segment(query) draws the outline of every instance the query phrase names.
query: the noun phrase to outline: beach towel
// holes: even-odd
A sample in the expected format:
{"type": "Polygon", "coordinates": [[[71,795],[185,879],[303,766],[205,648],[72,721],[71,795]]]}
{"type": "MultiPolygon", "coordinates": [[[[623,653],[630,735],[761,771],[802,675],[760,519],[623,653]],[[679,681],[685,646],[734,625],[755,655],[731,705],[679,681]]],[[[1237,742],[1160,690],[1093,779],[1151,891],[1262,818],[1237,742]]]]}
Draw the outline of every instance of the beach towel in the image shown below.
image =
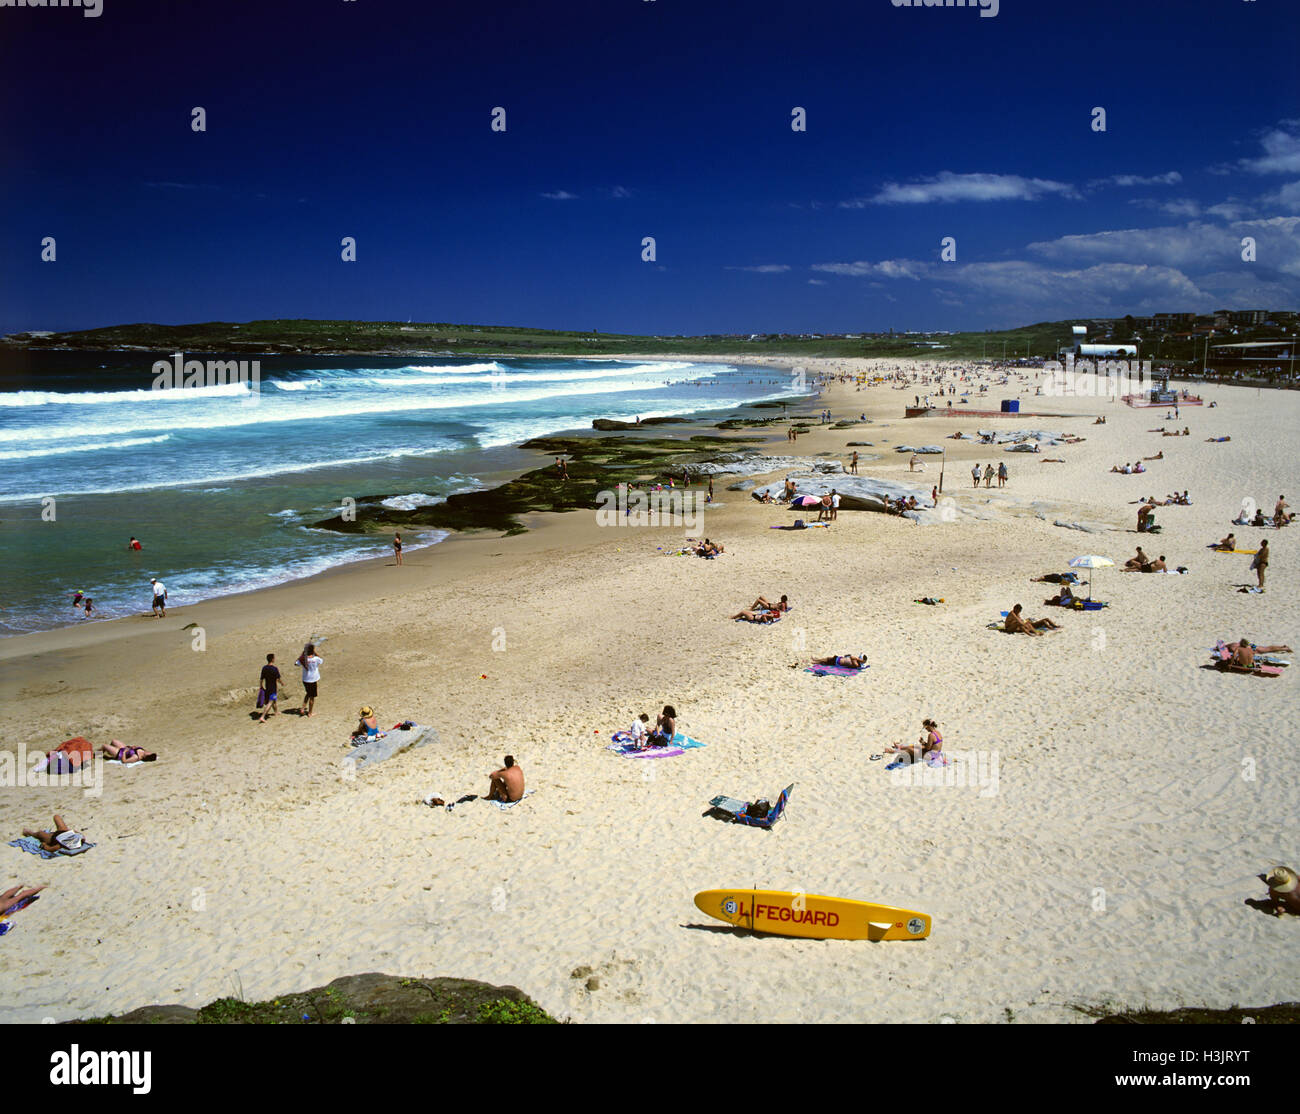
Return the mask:
{"type": "Polygon", "coordinates": [[[14,925],[7,923],[9,918],[15,913],[28,906],[39,899],[39,895],[32,895],[19,900],[3,913],[0,913],[0,936],[4,935],[13,929],[14,925]]]}
{"type": "Polygon", "coordinates": [[[678,732],[673,738],[669,746],[638,748],[632,743],[630,733],[621,730],[612,736],[612,744],[606,748],[622,757],[631,758],[646,758],[653,759],[679,756],[689,749],[703,748],[705,744],[678,732]]]}
{"type": "Polygon", "coordinates": [[[96,846],[93,842],[83,842],[81,846],[74,850],[63,849],[58,852],[51,852],[45,849],[36,837],[26,836],[9,842],[9,845],[30,853],[38,855],[41,859],[53,859],[58,857],[78,855],[96,846]]]}
{"type": "Polygon", "coordinates": [[[499,809],[504,811],[514,807],[533,794],[536,790],[528,789],[521,797],[518,801],[511,802],[495,801],[488,801],[499,809]]]}
{"type": "Polygon", "coordinates": [[[835,665],[811,665],[803,670],[805,672],[821,676],[835,676],[850,677],[857,676],[871,665],[867,664],[858,669],[849,668],[835,665]]]}

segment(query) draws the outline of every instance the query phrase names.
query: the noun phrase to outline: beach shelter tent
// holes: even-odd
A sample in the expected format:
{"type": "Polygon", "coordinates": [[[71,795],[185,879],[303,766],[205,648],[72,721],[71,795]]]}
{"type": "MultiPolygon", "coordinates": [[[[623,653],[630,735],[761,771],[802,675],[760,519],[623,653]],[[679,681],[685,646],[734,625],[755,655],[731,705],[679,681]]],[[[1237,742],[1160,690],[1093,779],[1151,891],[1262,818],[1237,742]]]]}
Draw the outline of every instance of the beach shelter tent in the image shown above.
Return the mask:
{"type": "Polygon", "coordinates": [[[1096,568],[1113,567],[1115,563],[1107,557],[1096,555],[1082,555],[1071,560],[1068,565],[1073,568],[1086,568],[1090,570],[1089,583],[1089,599],[1091,599],[1092,587],[1092,570],[1096,568]]]}

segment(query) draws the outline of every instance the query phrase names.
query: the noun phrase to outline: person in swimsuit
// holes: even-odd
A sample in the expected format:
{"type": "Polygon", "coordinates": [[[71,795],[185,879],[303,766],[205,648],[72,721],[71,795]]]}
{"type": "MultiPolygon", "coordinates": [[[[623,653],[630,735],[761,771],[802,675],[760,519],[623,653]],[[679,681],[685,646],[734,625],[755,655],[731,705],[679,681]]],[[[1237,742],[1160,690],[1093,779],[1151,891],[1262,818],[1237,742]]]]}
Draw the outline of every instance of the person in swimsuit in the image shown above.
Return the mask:
{"type": "Polygon", "coordinates": [[[1016,604],[1006,618],[1004,625],[1004,630],[1011,633],[1024,633],[1030,635],[1040,635],[1046,630],[1057,630],[1062,629],[1050,619],[1033,620],[1024,618],[1021,613],[1022,605],[1016,604]]]}
{"type": "Polygon", "coordinates": [[[1236,546],[1235,533],[1231,533],[1216,544],[1214,548],[1229,551],[1234,550],[1236,546]]]}
{"type": "Polygon", "coordinates": [[[861,669],[867,666],[866,655],[864,651],[858,655],[838,655],[812,660],[811,665],[833,666],[851,669],[861,669]]]}
{"type": "Polygon", "coordinates": [[[269,714],[278,716],[278,685],[281,679],[280,671],[274,663],[275,655],[269,652],[266,656],[266,663],[261,670],[259,680],[259,686],[261,698],[261,715],[257,721],[264,724],[269,714]]]}
{"type": "Polygon", "coordinates": [[[746,609],[739,612],[729,618],[733,620],[743,619],[750,622],[769,623],[777,621],[781,616],[777,610],[750,610],[746,609]]]}
{"type": "Polygon", "coordinates": [[[1267,540],[1262,540],[1259,550],[1253,559],[1251,568],[1257,572],[1258,580],[1258,587],[1261,592],[1265,589],[1265,575],[1270,556],[1267,540]]]}
{"type": "Polygon", "coordinates": [[[152,762],[157,760],[156,753],[150,752],[139,746],[127,746],[113,739],[109,744],[103,745],[101,749],[104,755],[110,759],[116,759],[124,765],[139,762],[152,762]]]}
{"type": "Polygon", "coordinates": [[[1125,569],[1129,571],[1144,571],[1150,566],[1150,558],[1146,555],[1141,546],[1139,546],[1134,557],[1125,562],[1125,569]]]}
{"type": "Polygon", "coordinates": [[[55,825],[53,830],[35,830],[23,829],[22,833],[23,837],[36,837],[40,842],[41,848],[48,852],[58,853],[67,850],[74,851],[80,848],[84,842],[84,838],[81,834],[71,830],[60,815],[55,814],[53,820],[55,825]]]}
{"type": "Polygon", "coordinates": [[[782,595],[778,603],[774,603],[761,596],[749,606],[751,611],[767,610],[785,612],[791,608],[786,595],[782,595]]]}
{"type": "Polygon", "coordinates": [[[354,739],[361,736],[370,737],[378,736],[380,730],[372,708],[368,706],[362,706],[359,711],[359,724],[352,734],[354,739]]]}
{"type": "Polygon", "coordinates": [[[397,566],[402,566],[402,542],[400,532],[395,532],[393,542],[393,546],[395,554],[395,562],[397,566]]]}
{"type": "Polygon", "coordinates": [[[657,716],[655,730],[648,736],[648,745],[662,747],[670,744],[676,733],[676,709],[670,705],[665,705],[662,712],[657,716]]]}
{"type": "Polygon", "coordinates": [[[919,737],[917,745],[905,746],[898,742],[885,749],[885,753],[899,755],[901,760],[902,755],[906,754],[910,763],[916,763],[921,761],[933,752],[941,752],[943,740],[937,729],[937,723],[929,718],[923,720],[923,734],[919,737]]]}
{"type": "Polygon", "coordinates": [[[1289,653],[1293,652],[1289,645],[1272,645],[1262,646],[1251,642],[1243,637],[1239,642],[1227,643],[1226,648],[1231,652],[1235,653],[1240,646],[1245,646],[1257,653],[1289,653]]]}
{"type": "Polygon", "coordinates": [[[486,799],[495,801],[512,802],[520,800],[524,794],[524,775],[512,755],[505,755],[502,768],[490,774],[490,788],[486,799]]]}

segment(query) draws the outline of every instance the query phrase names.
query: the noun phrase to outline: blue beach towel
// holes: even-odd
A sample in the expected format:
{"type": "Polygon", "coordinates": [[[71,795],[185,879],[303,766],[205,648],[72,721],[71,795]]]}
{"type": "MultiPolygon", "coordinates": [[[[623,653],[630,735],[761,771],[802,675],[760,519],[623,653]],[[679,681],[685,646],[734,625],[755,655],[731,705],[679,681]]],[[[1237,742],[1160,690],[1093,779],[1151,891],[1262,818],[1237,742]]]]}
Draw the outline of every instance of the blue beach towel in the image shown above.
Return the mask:
{"type": "Polygon", "coordinates": [[[852,677],[860,675],[865,669],[870,668],[869,664],[857,669],[838,666],[820,665],[813,665],[806,668],[804,672],[822,676],[833,676],[852,677]]]}

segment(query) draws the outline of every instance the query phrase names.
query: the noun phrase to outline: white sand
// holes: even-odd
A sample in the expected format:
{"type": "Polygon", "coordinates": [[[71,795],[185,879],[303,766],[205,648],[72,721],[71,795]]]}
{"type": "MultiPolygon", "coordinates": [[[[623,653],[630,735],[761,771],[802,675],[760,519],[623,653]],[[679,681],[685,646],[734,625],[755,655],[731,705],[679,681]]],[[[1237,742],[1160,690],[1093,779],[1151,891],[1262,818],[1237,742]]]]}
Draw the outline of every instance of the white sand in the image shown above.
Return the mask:
{"type": "Polygon", "coordinates": [[[164,757],[147,769],[107,768],[101,798],[70,788],[0,789],[0,827],[12,838],[57,810],[99,845],[81,858],[46,862],[0,846],[0,884],[50,883],[0,944],[0,1021],[63,1019],[173,1001],[194,1005],[237,992],[253,1000],[363,971],[467,977],[518,985],[553,1013],[580,1021],[902,1021],[1085,1021],[1074,1005],[1253,1006],[1300,999],[1300,920],[1275,920],[1243,904],[1266,893],[1256,876],[1280,861],[1299,867],[1300,766],[1292,717],[1300,667],[1277,679],[1229,676],[1201,668],[1216,637],[1297,644],[1293,529],[1235,532],[1252,547],[1266,535],[1274,552],[1267,595],[1238,595],[1250,558],[1209,552],[1247,495],[1266,506],[1295,487],[1300,394],[1209,387],[1218,409],[1183,408],[1191,438],[1160,438],[1165,411],[1023,395],[1025,409],[1108,414],[1109,424],[1064,423],[1088,442],[1047,452],[1065,465],[943,438],[957,428],[1060,428],[1046,419],[902,420],[915,392],[834,387],[823,399],[838,418],[867,409],[875,425],[772,441],[772,453],[845,452],[846,440],[874,440],[883,457],[862,470],[907,479],[907,458],[881,442],[951,445],[945,489],[967,513],[942,526],[845,511],[832,529],[793,534],[767,529],[791,516],[724,487],[703,531],[728,547],[716,562],[659,556],[684,530],[596,529],[591,515],[556,516],[522,539],[461,539],[409,556],[404,569],[370,565],[254,596],[0,642],[0,688],[8,710],[0,750],[49,747],[72,735],[144,744],[164,757]],[[932,914],[932,938],[916,943],[815,942],[738,934],[694,909],[696,890],[750,884],[886,902],[932,914]],[[1062,613],[1039,605],[1055,589],[1027,581],[1089,551],[1123,561],[1134,550],[1136,498],[1189,488],[1194,505],[1157,510],[1164,531],[1143,546],[1192,571],[1182,578],[1097,571],[1100,613],[1062,613]],[[935,716],[961,770],[997,767],[996,789],[896,785],[873,755],[894,739],[915,740],[922,716],[935,716]],[[318,715],[255,725],[246,716],[264,652],[276,651],[294,697],[302,691],[290,662],[311,632],[327,635],[318,715]],[[352,781],[342,777],[343,745],[361,703],[373,703],[381,720],[433,722],[443,739],[352,781]],[[603,749],[610,733],[667,701],[707,748],[657,762],[620,760],[603,749]],[[479,793],[504,752],[517,755],[536,794],[508,813],[477,801],[449,813],[414,804],[427,793],[479,793]],[[703,819],[710,796],[769,797],[797,782],[788,816],[769,833],[703,819]],[[797,658],[863,649],[873,665],[858,679],[820,678],[788,668],[797,658]],[[753,628],[724,618],[759,595],[785,592],[797,607],[780,625],[753,628]],[[984,629],[1015,601],[1065,627],[1035,640],[984,629]],[[970,492],[971,461],[1009,463],[1010,487],[970,492]],[[1164,450],[1145,476],[1112,476],[1110,465],[1164,450]],[[1109,524],[1114,532],[1088,535],[1051,526],[1053,517],[1109,524]],[[207,650],[192,650],[187,622],[206,627],[207,650]]]}

